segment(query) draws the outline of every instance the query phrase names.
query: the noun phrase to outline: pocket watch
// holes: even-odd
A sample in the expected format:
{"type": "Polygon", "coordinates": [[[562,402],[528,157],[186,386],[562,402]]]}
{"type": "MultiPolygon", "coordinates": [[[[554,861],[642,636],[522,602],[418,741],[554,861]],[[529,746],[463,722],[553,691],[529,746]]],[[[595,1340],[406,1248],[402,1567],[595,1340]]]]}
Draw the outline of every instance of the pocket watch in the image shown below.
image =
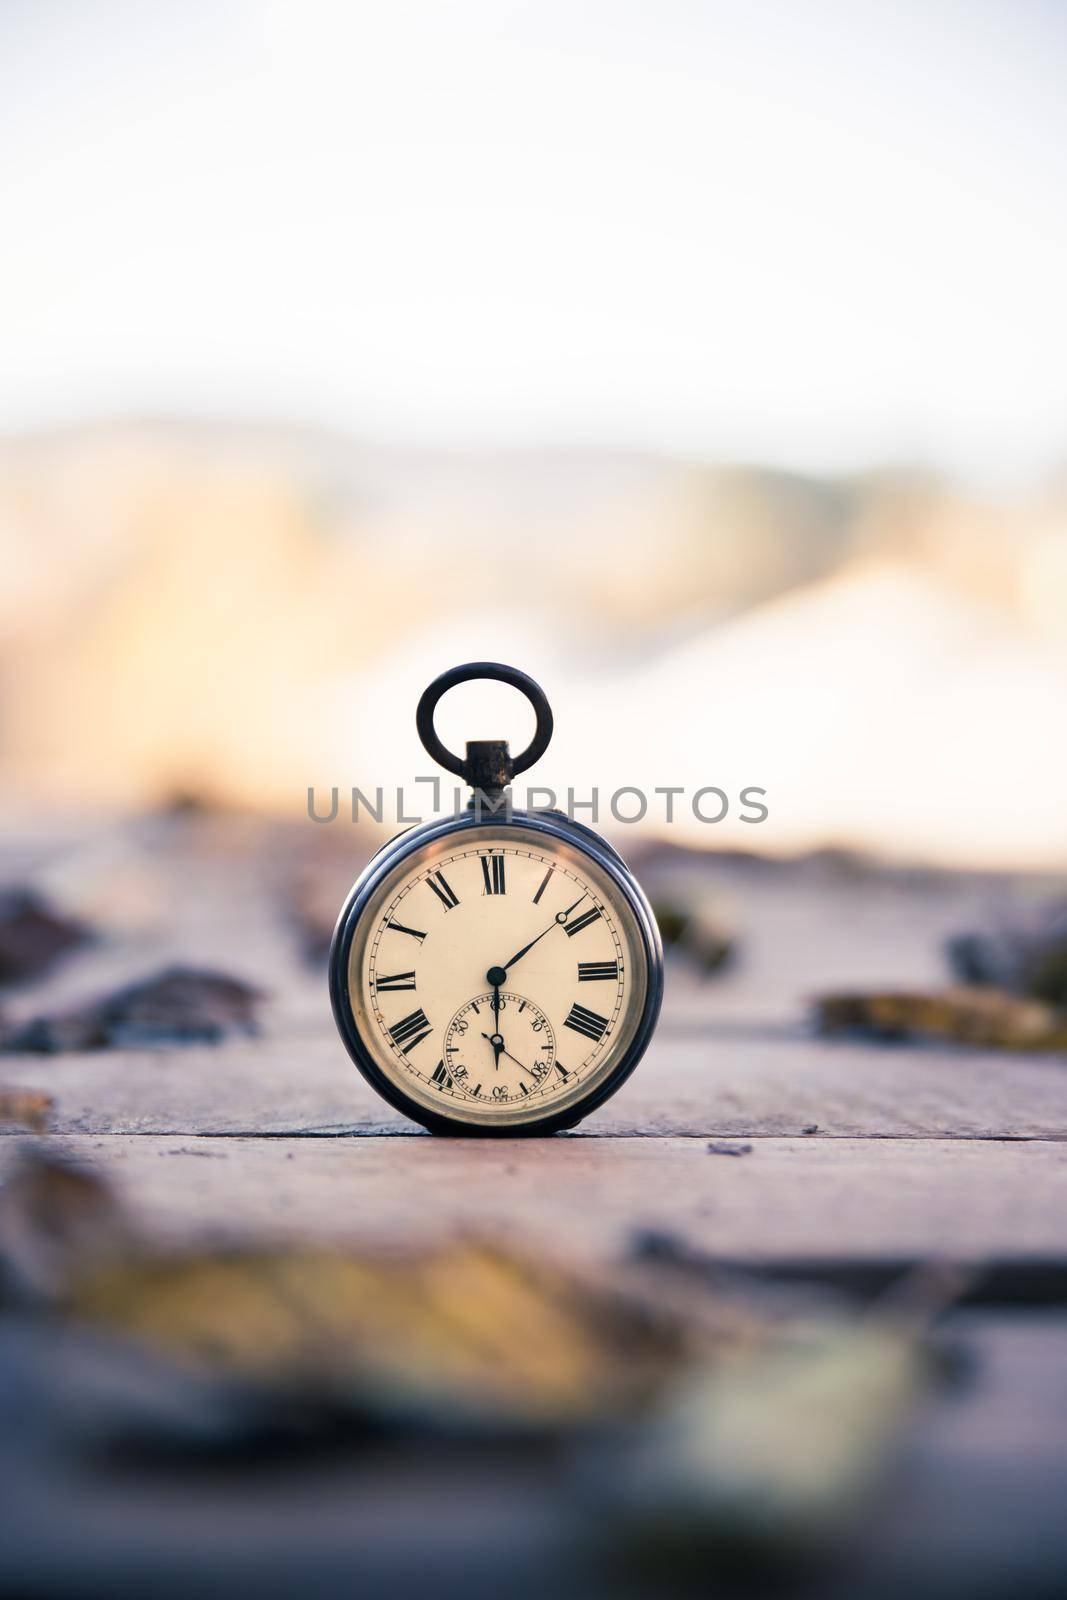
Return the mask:
{"type": "Polygon", "coordinates": [[[556,810],[513,810],[508,784],[543,755],[552,735],[553,717],[543,690],[525,672],[495,663],[470,663],[439,675],[420,698],[415,722],[432,759],[470,784],[474,792],[466,812],[414,826],[383,845],[356,881],[341,911],[332,942],[329,966],[331,1001],[340,1035],[360,1072],[388,1103],[433,1132],[483,1134],[547,1133],[571,1127],[606,1101],[629,1078],[649,1043],[660,1009],[663,984],[662,946],[651,906],[618,852],[594,830],[556,810]],[[476,679],[499,680],[525,693],[536,714],[535,738],[513,759],[504,740],[470,741],[463,760],[443,746],[434,726],[435,707],[449,688],[476,679]]]}

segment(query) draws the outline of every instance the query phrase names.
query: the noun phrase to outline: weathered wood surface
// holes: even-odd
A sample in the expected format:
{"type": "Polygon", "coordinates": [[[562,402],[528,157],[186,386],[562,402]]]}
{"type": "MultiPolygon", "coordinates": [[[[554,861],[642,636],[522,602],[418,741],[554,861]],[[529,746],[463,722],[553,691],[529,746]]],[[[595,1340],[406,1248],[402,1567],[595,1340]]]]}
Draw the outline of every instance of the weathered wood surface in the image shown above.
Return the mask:
{"type": "MultiPolygon", "coordinates": [[[[612,1101],[578,1127],[578,1137],[731,1136],[801,1136],[815,1126],[817,1138],[1067,1139],[1067,1062],[1047,1057],[1014,1058],[1003,1053],[826,1042],[800,1035],[716,1031],[680,1036],[666,1028],[657,1037],[637,1073],[612,1101]]],[[[170,1052],[126,1052],[0,1060],[0,1082],[45,1089],[57,1099],[55,1131],[75,1133],[359,1134],[420,1132],[414,1125],[384,1104],[353,1068],[327,1017],[304,1029],[269,1026],[262,1039],[170,1052]]],[[[316,995],[321,1010],[327,1003],[321,987],[316,995]]]]}
{"type": "MultiPolygon", "coordinates": [[[[983,881],[920,879],[914,887],[876,875],[807,879],[726,862],[707,869],[715,891],[735,903],[741,953],[733,968],[703,980],[682,962],[671,962],[661,1030],[636,1074],[616,1097],[580,1127],[579,1136],[760,1136],[1055,1139],[1067,1137],[1067,1058],[948,1048],[893,1047],[814,1039],[807,1026],[808,999],[820,989],[930,983],[944,979],[940,951],[945,934],[973,920],[994,893],[983,881]]],[[[150,823],[49,865],[47,875],[80,909],[105,915],[106,937],[51,978],[15,994],[4,1006],[12,1022],[84,999],[172,961],[216,966],[261,985],[267,994],[261,1038],[202,1049],[0,1059],[1,1081],[48,1090],[57,1099],[56,1131],[74,1133],[337,1133],[418,1132],[373,1093],[351,1065],[331,1024],[323,969],[305,963],[288,909],[302,834],[225,818],[150,823]]],[[[359,857],[343,848],[327,862],[325,902],[339,904],[359,857]]]]}
{"type": "Polygon", "coordinates": [[[184,1231],[382,1239],[430,1236],[460,1228],[601,1256],[620,1255],[643,1229],[664,1230],[695,1249],[740,1260],[852,1256],[918,1260],[945,1254],[971,1259],[1067,1255],[1067,1145],[1041,1141],[989,1145],[966,1141],[763,1139],[742,1156],[708,1152],[706,1141],[690,1138],[529,1140],[200,1138],[111,1136],[57,1137],[52,1145],[112,1174],[144,1222],[179,1237],[184,1231]]]}
{"type": "MultiPolygon", "coordinates": [[[[291,912],[294,877],[304,869],[308,832],[222,817],[157,819],[104,834],[74,826],[62,854],[52,824],[0,843],[3,876],[37,881],[102,929],[100,941],[47,979],[3,998],[9,1022],[80,1001],[172,962],[218,967],[266,990],[261,1036],[203,1048],[0,1059],[0,1082],[48,1090],[58,1105],[46,1146],[109,1174],[147,1232],[175,1240],[237,1236],[408,1240],[461,1228],[596,1259],[625,1255],[647,1231],[669,1235],[683,1250],[743,1264],[812,1272],[817,1264],[910,1263],[944,1256],[1037,1270],[1055,1290],[1067,1261],[1067,1058],[822,1041],[806,1031],[809,997],[828,988],[923,986],[944,980],[943,938],[974,921],[1004,888],[986,880],[720,863],[702,869],[713,892],[734,903],[741,951],[735,966],[707,980],[672,962],[662,1028],[632,1082],[575,1133],[543,1141],[433,1140],[378,1101],[349,1063],[329,1019],[324,972],[304,962],[291,912]]],[[[31,1460],[14,1445],[26,1408],[53,1406],[64,1354],[11,1326],[0,1331],[0,1360],[15,1379],[0,1396],[2,1582],[11,1590],[68,1595],[316,1592],[475,1594],[521,1593],[592,1597],[604,1592],[577,1565],[557,1480],[541,1459],[434,1461],[433,1452],[277,1463],[263,1478],[71,1472],[69,1459],[44,1439],[31,1460]]],[[[955,1313],[946,1326],[968,1355],[968,1381],[931,1401],[910,1440],[899,1486],[833,1574],[811,1591],[822,1597],[1058,1592],[1067,1555],[1060,1513],[1067,1490],[1067,1323],[1061,1307],[1049,1313],[955,1313]]],[[[338,904],[366,847],[315,837],[316,869],[338,904]]],[[[0,1138],[0,1178],[20,1154],[26,1135],[0,1138]]]]}

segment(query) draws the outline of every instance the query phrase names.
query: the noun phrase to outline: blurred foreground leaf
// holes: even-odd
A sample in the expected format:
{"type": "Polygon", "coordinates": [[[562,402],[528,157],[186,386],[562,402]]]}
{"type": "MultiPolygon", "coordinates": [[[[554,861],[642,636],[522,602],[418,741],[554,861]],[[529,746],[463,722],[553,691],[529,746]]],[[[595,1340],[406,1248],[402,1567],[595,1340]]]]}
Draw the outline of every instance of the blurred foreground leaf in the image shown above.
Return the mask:
{"type": "Polygon", "coordinates": [[[23,1150],[0,1188],[0,1304],[52,1300],[65,1293],[76,1272],[129,1248],[133,1236],[130,1222],[109,1185],[87,1169],[32,1147],[23,1150]]]}
{"type": "Polygon", "coordinates": [[[887,1321],[826,1320],[784,1326],[777,1337],[742,1359],[695,1371],[681,1387],[622,1465],[613,1492],[628,1547],[656,1553],[660,1558],[737,1545],[749,1555],[816,1550],[855,1517],[881,1483],[905,1424],[928,1376],[926,1363],[912,1333],[887,1321]]]}
{"type": "Polygon", "coordinates": [[[560,1512],[602,1557],[601,1531],[610,1528],[609,1546],[628,1558],[651,1554],[665,1582],[690,1561],[740,1548],[772,1563],[812,1550],[857,1515],[886,1471],[927,1374],[915,1323],[934,1308],[933,1289],[894,1316],[852,1316],[839,1300],[797,1285],[759,1286],[735,1269],[722,1281],[675,1259],[586,1268],[492,1242],[453,1239],[415,1249],[294,1243],[224,1248],[163,1248],[138,1231],[106,1183],[41,1151],[28,1153],[0,1193],[0,1264],[7,1301],[24,1329],[42,1300],[49,1313],[37,1325],[68,1333],[66,1385],[47,1414],[48,1423],[108,1445],[263,1459],[269,1451],[358,1439],[365,1448],[385,1430],[416,1473],[424,1443],[552,1443],[583,1494],[560,1493],[560,1512]]]}
{"type": "Polygon", "coordinates": [[[260,1385],[280,1385],[332,1398],[378,1417],[420,1415],[427,1421],[482,1417],[509,1424],[538,1423],[560,1428],[640,1411],[686,1354],[684,1331],[673,1321],[542,1259],[536,1262],[492,1245],[463,1241],[411,1254],[376,1254],[362,1250],[296,1246],[167,1256],[138,1253],[75,1279],[67,1303],[70,1313],[203,1369],[260,1385]]]}

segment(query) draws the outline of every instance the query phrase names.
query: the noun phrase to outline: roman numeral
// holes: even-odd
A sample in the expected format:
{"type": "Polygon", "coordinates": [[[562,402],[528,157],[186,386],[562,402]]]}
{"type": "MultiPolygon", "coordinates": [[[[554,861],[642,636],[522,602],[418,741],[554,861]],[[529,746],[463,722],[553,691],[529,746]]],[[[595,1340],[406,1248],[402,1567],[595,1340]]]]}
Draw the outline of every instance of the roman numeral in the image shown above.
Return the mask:
{"type": "Polygon", "coordinates": [[[483,893],[487,895],[506,893],[505,878],[505,859],[503,854],[489,854],[480,854],[484,883],[483,893]]]}
{"type": "Polygon", "coordinates": [[[406,926],[398,922],[393,921],[386,924],[388,929],[394,931],[398,931],[414,938],[420,943],[427,937],[426,933],[406,926]]]}
{"type": "Polygon", "coordinates": [[[578,962],[578,981],[595,981],[608,980],[617,981],[619,974],[619,966],[617,961],[578,962]]]}
{"type": "Polygon", "coordinates": [[[430,874],[426,880],[429,886],[444,906],[446,912],[456,906],[460,902],[440,870],[430,874]]]}
{"type": "Polygon", "coordinates": [[[554,1064],[555,1070],[562,1081],[566,1082],[570,1081],[572,1074],[557,1061],[554,1064]]]}
{"type": "Polygon", "coordinates": [[[453,1078],[446,1068],[443,1059],[438,1064],[431,1077],[431,1081],[447,1089],[453,1088],[453,1078]]]}
{"type": "Polygon", "coordinates": [[[415,971],[410,972],[378,976],[375,980],[375,987],[377,992],[393,992],[405,990],[416,990],[415,971]]]}
{"type": "Polygon", "coordinates": [[[533,897],[533,902],[535,905],[539,903],[555,869],[550,866],[533,897]]]}
{"type": "Polygon", "coordinates": [[[563,1025],[596,1042],[602,1038],[609,1025],[609,1019],[575,1002],[563,1025]]]}
{"type": "Polygon", "coordinates": [[[601,915],[600,909],[593,907],[581,915],[575,921],[564,924],[564,930],[568,937],[572,937],[597,920],[601,915]]]}
{"type": "Polygon", "coordinates": [[[390,1035],[396,1043],[406,1054],[432,1032],[432,1027],[423,1010],[419,1008],[389,1029],[390,1035]]]}

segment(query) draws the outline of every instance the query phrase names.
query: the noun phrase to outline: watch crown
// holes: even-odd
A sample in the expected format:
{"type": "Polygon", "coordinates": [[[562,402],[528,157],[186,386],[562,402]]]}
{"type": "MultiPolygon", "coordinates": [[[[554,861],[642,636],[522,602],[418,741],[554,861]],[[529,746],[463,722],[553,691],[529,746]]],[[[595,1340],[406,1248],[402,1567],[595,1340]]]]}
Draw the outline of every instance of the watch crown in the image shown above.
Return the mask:
{"type": "Polygon", "coordinates": [[[464,777],[469,786],[476,791],[480,791],[491,801],[499,799],[511,781],[514,771],[507,741],[499,740],[467,741],[464,777]]]}

